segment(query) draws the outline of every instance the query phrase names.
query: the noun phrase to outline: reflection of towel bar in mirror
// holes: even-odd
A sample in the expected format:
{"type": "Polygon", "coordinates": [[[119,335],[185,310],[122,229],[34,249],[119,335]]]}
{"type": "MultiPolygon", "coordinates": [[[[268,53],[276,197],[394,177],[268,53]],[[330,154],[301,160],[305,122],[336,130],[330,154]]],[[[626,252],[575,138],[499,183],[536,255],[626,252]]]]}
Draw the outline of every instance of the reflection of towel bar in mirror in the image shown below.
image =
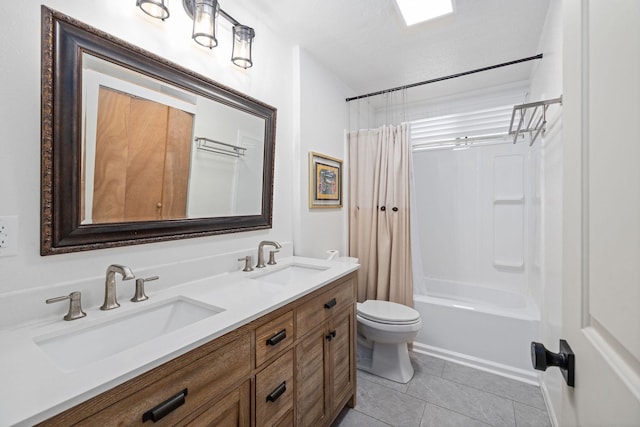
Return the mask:
{"type": "Polygon", "coordinates": [[[546,118],[546,112],[549,105],[558,103],[562,106],[562,96],[557,98],[541,101],[518,105],[514,106],[513,108],[509,131],[509,135],[514,135],[513,143],[515,144],[519,135],[528,132],[533,136],[530,142],[530,147],[541,133],[545,131],[547,121],[546,118]],[[518,111],[520,115],[516,129],[513,128],[518,111]],[[527,120],[527,115],[530,118],[527,120]]]}
{"type": "Polygon", "coordinates": [[[196,137],[195,140],[197,143],[197,148],[201,150],[207,151],[230,156],[237,157],[244,156],[246,148],[230,144],[225,143],[202,137],[196,137]]]}

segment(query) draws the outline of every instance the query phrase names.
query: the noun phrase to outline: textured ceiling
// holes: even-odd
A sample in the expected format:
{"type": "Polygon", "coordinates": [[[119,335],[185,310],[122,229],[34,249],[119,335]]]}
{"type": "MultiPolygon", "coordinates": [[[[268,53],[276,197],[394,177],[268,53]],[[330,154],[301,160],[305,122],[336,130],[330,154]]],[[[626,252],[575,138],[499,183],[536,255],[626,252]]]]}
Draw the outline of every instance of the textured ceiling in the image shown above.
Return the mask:
{"type": "MultiPolygon", "coordinates": [[[[382,90],[501,63],[538,54],[537,49],[549,2],[558,0],[455,0],[455,13],[410,27],[405,26],[393,0],[233,0],[253,10],[270,27],[285,39],[299,44],[358,94],[382,90]]],[[[484,86],[528,78],[533,63],[498,72],[490,72],[471,85],[484,86]]]]}

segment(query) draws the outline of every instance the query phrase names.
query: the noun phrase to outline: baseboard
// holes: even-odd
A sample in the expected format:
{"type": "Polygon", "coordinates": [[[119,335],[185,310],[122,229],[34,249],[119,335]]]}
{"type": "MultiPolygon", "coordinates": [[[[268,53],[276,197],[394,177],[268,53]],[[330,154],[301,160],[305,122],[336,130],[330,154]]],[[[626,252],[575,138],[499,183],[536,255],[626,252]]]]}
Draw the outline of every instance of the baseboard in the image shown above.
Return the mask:
{"type": "Polygon", "coordinates": [[[545,383],[541,380],[540,385],[542,394],[549,416],[552,427],[557,427],[560,425],[557,418],[557,414],[555,412],[555,408],[551,404],[551,399],[547,388],[545,383]]]}
{"type": "Polygon", "coordinates": [[[512,379],[533,385],[539,386],[538,376],[534,373],[506,365],[497,363],[460,353],[454,352],[440,348],[431,346],[414,341],[411,349],[415,352],[425,354],[457,363],[512,379]]]}

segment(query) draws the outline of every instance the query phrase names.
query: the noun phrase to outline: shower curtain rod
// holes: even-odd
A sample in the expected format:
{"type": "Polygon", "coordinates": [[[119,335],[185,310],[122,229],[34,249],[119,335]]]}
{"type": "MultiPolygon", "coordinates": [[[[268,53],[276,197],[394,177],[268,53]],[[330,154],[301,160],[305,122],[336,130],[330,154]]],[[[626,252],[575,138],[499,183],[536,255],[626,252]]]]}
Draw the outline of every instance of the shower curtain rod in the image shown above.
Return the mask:
{"type": "Polygon", "coordinates": [[[346,98],[346,102],[383,94],[397,91],[446,80],[460,77],[476,73],[490,70],[516,64],[533,60],[543,58],[543,54],[541,52],[540,54],[533,56],[498,64],[477,69],[428,80],[423,81],[393,88],[348,98],[346,98]]]}

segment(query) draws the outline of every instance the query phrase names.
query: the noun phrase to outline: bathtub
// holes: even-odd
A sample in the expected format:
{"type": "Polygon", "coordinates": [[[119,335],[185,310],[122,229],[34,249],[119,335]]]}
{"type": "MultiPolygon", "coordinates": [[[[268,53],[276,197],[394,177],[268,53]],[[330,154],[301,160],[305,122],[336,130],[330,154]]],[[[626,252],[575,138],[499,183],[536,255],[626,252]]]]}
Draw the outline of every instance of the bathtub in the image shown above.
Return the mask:
{"type": "Polygon", "coordinates": [[[426,280],[426,295],[414,294],[414,307],[421,315],[423,326],[413,344],[413,350],[467,365],[533,384],[537,384],[537,375],[531,366],[530,351],[530,342],[537,339],[539,332],[539,310],[528,296],[498,289],[447,281],[426,280]]]}

